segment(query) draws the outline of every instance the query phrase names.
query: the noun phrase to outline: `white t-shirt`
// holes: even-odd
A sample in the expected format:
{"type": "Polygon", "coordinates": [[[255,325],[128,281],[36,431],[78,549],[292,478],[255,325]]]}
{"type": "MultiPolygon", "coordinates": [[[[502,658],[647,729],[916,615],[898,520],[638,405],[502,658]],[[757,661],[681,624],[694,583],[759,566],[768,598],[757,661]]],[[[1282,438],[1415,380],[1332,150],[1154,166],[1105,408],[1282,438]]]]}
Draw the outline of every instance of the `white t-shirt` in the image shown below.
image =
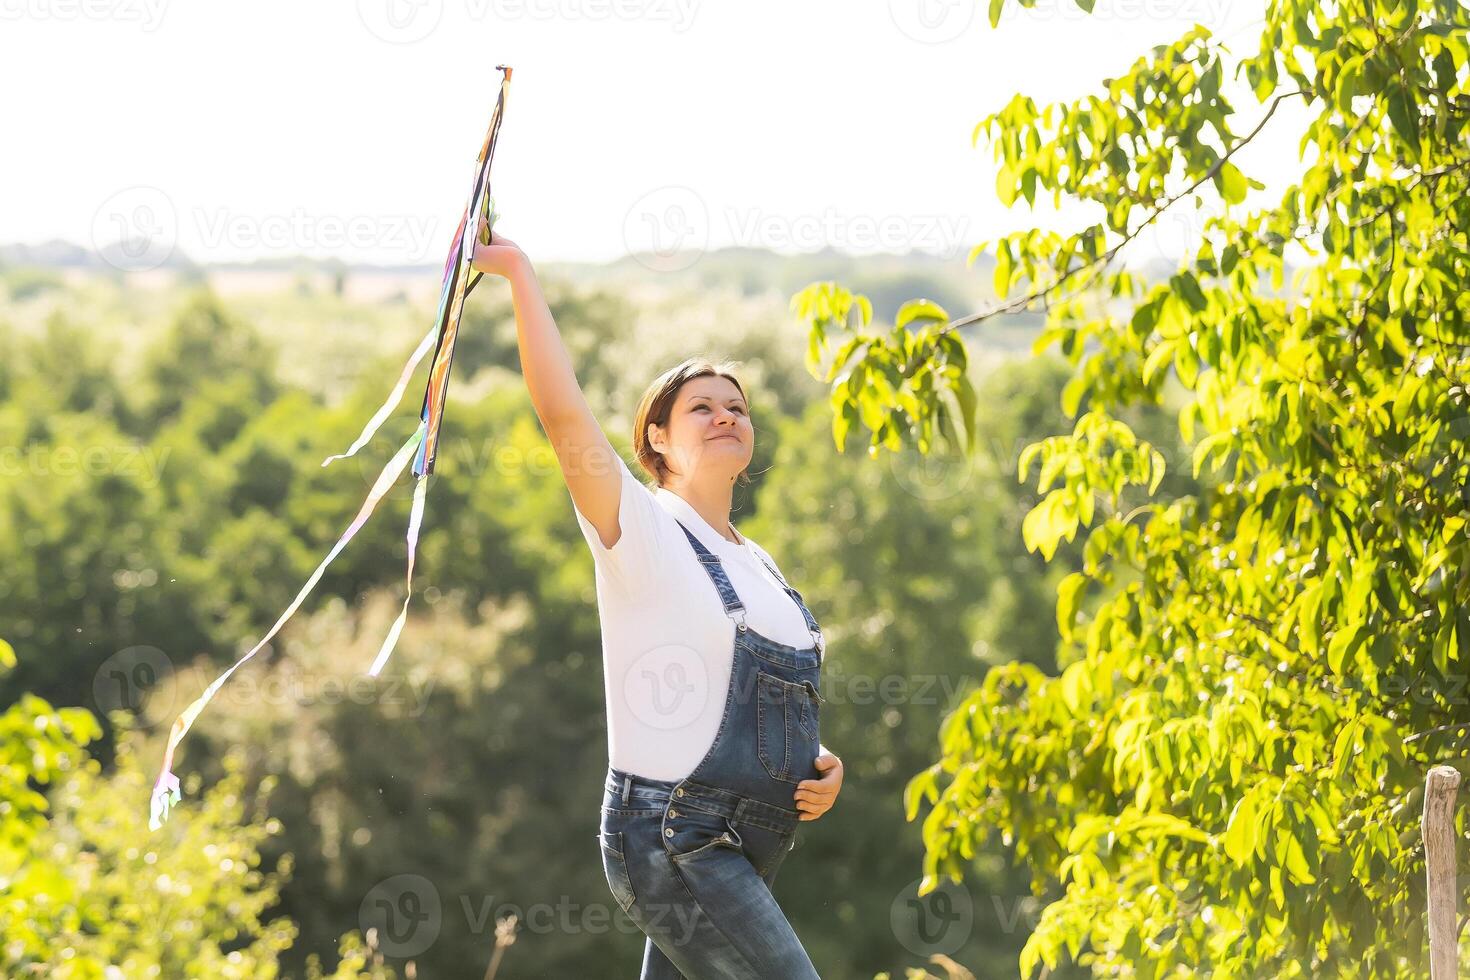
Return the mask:
{"type": "Polygon", "coordinates": [[[618,457],[623,480],[619,511],[620,537],[611,550],[604,547],[593,524],[573,505],[575,516],[592,553],[602,637],[610,764],[617,769],[651,778],[677,780],[690,774],[712,745],[725,706],[732,664],[735,623],[725,612],[716,588],[678,524],[679,520],[718,558],[745,608],[748,627],[777,642],[808,649],[815,641],[799,608],[757,556],[771,557],[742,533],[743,547],[719,535],[688,502],[666,488],[645,486],[618,457]]]}

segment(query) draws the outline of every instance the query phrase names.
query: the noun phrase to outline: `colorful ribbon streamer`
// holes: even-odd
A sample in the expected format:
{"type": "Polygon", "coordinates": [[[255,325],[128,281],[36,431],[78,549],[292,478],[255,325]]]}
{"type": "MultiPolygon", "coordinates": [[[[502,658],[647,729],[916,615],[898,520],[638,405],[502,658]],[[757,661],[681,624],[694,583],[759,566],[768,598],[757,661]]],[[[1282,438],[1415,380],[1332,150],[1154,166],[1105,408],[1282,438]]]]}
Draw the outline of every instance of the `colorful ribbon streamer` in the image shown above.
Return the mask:
{"type": "Polygon", "coordinates": [[[259,642],[246,654],[208,686],[204,692],[175,720],[170,732],[161,774],[153,790],[150,808],[150,828],[156,830],[167,817],[170,807],[180,800],[179,781],[170,771],[175,749],[205,706],[234,671],[250,659],[272,638],[299,607],[326,569],[369,518],[382,498],[397,480],[421,445],[425,427],[421,424],[413,435],[398,451],[380,473],[356,517],[325,558],[317,567],[288,608],[259,642]]]}
{"type": "Polygon", "coordinates": [[[418,427],[383,468],[354,520],[317,567],[288,608],[259,642],[211,683],[172,724],[160,773],[150,799],[150,829],[157,830],[181,799],[180,781],[171,770],[176,748],[199,714],[233,673],[260,650],[292,616],[332,562],[365,523],[410,462],[416,481],[407,533],[406,595],[403,604],[368,672],[376,678],[391,655],[404,625],[412,591],[412,579],[429,478],[433,472],[455,343],[465,299],[481,279],[471,266],[477,240],[487,245],[495,217],[488,177],[513,69],[497,65],[503,75],[500,92],[484,142],[477,157],[472,191],[447,256],[436,323],[411,355],[389,395],[346,451],[323,460],[322,466],[354,455],[367,444],[398,404],[419,363],[433,344],[435,350],[418,427]],[[472,216],[477,230],[484,219],[484,235],[464,235],[472,216]]]}

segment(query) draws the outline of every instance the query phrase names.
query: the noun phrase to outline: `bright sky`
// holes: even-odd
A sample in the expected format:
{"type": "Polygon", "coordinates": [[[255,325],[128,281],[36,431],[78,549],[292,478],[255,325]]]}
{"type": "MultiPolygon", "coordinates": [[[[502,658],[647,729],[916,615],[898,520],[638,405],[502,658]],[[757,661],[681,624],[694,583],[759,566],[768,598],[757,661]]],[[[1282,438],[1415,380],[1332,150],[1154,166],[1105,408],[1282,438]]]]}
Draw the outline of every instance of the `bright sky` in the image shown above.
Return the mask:
{"type": "MultiPolygon", "coordinates": [[[[36,243],[58,237],[100,248],[129,233],[151,241],[140,265],[178,248],[200,261],[306,254],[385,263],[441,263],[465,200],[498,85],[498,62],[516,69],[493,172],[502,231],[538,260],[609,260],[633,250],[751,245],[793,253],[830,245],[849,252],[926,250],[963,258],[972,243],[1030,223],[1024,204],[1010,214],[994,200],[991,153],[970,144],[973,125],[1019,90],[1045,102],[1080,97],[1157,45],[1202,22],[1242,55],[1254,50],[1263,5],[1255,0],[1100,0],[1090,17],[1068,0],[1038,0],[1034,11],[1009,6],[997,30],[971,0],[256,0],[0,0],[0,128],[7,146],[0,192],[0,242],[36,243]]],[[[1295,172],[1297,128],[1288,117],[1285,134],[1253,149],[1244,169],[1272,185],[1295,172]]],[[[1242,90],[1235,129],[1248,132],[1262,109],[1242,90]]],[[[1162,251],[1181,235],[1165,226],[1156,237],[1162,251]]]]}

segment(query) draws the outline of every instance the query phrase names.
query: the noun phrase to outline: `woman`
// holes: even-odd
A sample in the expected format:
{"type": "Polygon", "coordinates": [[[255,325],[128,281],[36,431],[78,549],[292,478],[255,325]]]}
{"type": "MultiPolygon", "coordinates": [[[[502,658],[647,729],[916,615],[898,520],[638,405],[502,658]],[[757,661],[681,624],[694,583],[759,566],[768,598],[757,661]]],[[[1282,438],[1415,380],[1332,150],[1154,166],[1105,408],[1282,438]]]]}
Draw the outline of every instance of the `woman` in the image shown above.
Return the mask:
{"type": "Polygon", "coordinates": [[[610,758],[598,831],[607,882],[621,909],[647,934],[642,979],[814,978],[818,975],[769,889],[777,869],[795,843],[798,822],[818,818],[830,808],[841,786],[842,763],[818,743],[822,633],[797,591],[788,586],[768,554],[730,523],[732,489],[751,461],[755,437],[743,388],[727,368],[692,359],[662,374],[639,401],[634,442],[639,463],[658,483],[652,491],[637,479],[609,444],[582,392],[529,260],[513,242],[497,234],[474,251],[473,268],[509,280],[515,309],[521,366],[535,410],[554,448],[594,562],[603,643],[610,758]]]}

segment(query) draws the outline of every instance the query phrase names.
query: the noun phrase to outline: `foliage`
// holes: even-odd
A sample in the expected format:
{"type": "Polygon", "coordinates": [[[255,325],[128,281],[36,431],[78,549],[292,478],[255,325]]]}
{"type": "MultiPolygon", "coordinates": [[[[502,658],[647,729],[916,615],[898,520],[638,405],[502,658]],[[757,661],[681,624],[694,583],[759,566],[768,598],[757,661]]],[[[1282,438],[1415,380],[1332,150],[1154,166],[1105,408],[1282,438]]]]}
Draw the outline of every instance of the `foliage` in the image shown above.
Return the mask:
{"type": "Polygon", "coordinates": [[[1026,521],[1025,543],[1045,554],[1083,530],[1083,567],[1060,582],[1055,610],[1065,645],[1059,674],[1021,663],[998,669],[942,726],[942,758],[909,783],[909,818],[926,798],[926,872],[957,878],[980,843],[998,833],[1033,867],[1038,888],[1061,887],[1020,957],[1023,975],[1070,958],[1102,975],[1411,976],[1422,970],[1424,868],[1417,826],[1424,770],[1437,761],[1467,767],[1470,565],[1467,549],[1467,270],[1470,11],[1451,0],[1383,3],[1272,0],[1256,52],[1238,60],[1198,25],[1079,101],[1042,107],[1020,94],[978,125],[997,155],[997,193],[1005,204],[1046,194],[1091,206],[1099,219],[1071,235],[1024,229],[976,249],[993,257],[997,307],[958,320],[922,301],[908,308],[923,330],[876,332],[860,297],[833,283],[815,283],[792,301],[812,327],[812,373],[831,383],[834,435],[860,422],[885,447],[911,438],[923,448],[944,417],[937,380],[962,357],[952,338],[1000,312],[1046,305],[1048,322],[1036,349],[1059,345],[1076,367],[1061,399],[1076,429],[1030,448],[1019,464],[1022,480],[1039,461],[1041,501],[1026,521]],[[1217,213],[1198,224],[1196,241],[1168,282],[1148,284],[1119,264],[1126,246],[1165,211],[1209,198],[1217,213]],[[1192,471],[1219,478],[1193,494],[1156,493],[1165,458],[1119,419],[1128,406],[1162,404],[1169,389],[1183,393],[1177,429],[1192,446],[1192,471]],[[1240,152],[1287,101],[1305,111],[1300,177],[1272,203],[1245,171],[1240,152]],[[1262,109],[1242,135],[1226,83],[1242,74],[1262,109]]]}
{"type": "MultiPolygon", "coordinates": [[[[281,830],[279,821],[246,814],[240,752],[226,757],[228,774],[162,839],[149,834],[138,800],[146,797],[148,783],[127,745],[121,747],[116,773],[107,777],[84,747],[102,733],[94,716],[83,708],[56,708],[28,693],[0,715],[0,970],[10,977],[42,976],[62,980],[130,976],[277,977],[277,958],[296,936],[296,926],[284,916],[266,919],[290,870],[289,858],[273,871],[261,870],[261,844],[281,830]]],[[[342,940],[343,957],[332,977],[392,978],[379,964],[368,970],[361,939],[351,933],[342,940]]],[[[0,641],[0,671],[15,664],[12,648],[0,641]]]]}
{"type": "MultiPolygon", "coordinates": [[[[407,492],[391,494],[277,640],[224,686],[182,747],[180,775],[197,777],[174,819],[213,812],[211,785],[239,777],[260,819],[281,822],[259,845],[260,867],[291,867],[261,922],[290,921],[298,938],[272,960],[281,976],[312,975],[311,954],[364,972],[384,957],[403,973],[408,959],[349,934],[374,886],[401,873],[426,877],[442,897],[443,923],[431,947],[412,959],[421,975],[451,975],[491,957],[493,913],[510,905],[525,914],[502,971],[528,975],[593,975],[615,964],[636,972],[643,939],[611,904],[595,849],[596,797],[607,755],[592,560],[571,518],[569,498],[523,388],[505,300],[489,283],[478,290],[440,461],[425,522],[411,617],[384,679],[364,687],[362,674],[401,600],[407,492]]],[[[340,298],[131,291],[119,296],[94,282],[67,286],[55,312],[1,336],[0,436],[22,478],[0,481],[0,614],[23,659],[0,683],[0,704],[31,692],[53,704],[94,707],[103,734],[88,745],[110,783],[117,764],[155,766],[172,718],[276,616],[354,511],[410,408],[354,460],[318,465],[354,438],[427,316],[408,305],[372,310],[373,344],[331,332],[367,315],[340,298]],[[130,646],[157,675],[127,672],[128,696],[118,701],[115,656],[130,646]],[[301,358],[324,360],[334,337],[345,362],[305,383],[301,358]],[[103,713],[121,705],[136,712],[118,728],[103,713]],[[172,371],[186,349],[204,371],[172,371]]],[[[923,765],[937,720],[989,665],[1013,658],[1050,665],[1056,631],[1045,611],[1071,556],[1048,566],[1020,545],[1019,522],[1036,495],[1010,478],[1020,445],[1059,426],[1053,394],[1066,369],[1060,358],[985,378],[971,365],[978,397],[997,407],[985,436],[995,461],[960,475],[989,502],[986,508],[898,471],[876,472],[832,452],[813,384],[784,335],[781,297],[739,298],[714,281],[693,295],[609,282],[596,291],[548,281],[548,294],[583,383],[615,443],[623,446],[633,404],[656,370],[696,350],[740,358],[759,433],[754,485],[737,491],[735,522],[769,548],[812,603],[833,643],[824,741],[842,756],[850,774],[837,809],[805,831],[776,891],[824,971],[857,976],[924,960],[895,941],[889,911],[914,893],[922,843],[898,838],[904,773],[923,765]],[[840,869],[840,897],[814,868],[840,869]],[[905,686],[885,698],[875,684],[889,676],[905,686]]],[[[973,878],[975,921],[956,957],[992,974],[1013,962],[1023,937],[1015,921],[1027,888],[993,845],[973,878]]],[[[147,786],[109,796],[106,812],[134,820],[146,811],[147,786]]],[[[750,253],[745,271],[790,274],[775,256],[750,253]]],[[[888,258],[877,266],[884,282],[899,282],[903,264],[888,258]]],[[[233,839],[220,816],[216,840],[233,839]]]]}

